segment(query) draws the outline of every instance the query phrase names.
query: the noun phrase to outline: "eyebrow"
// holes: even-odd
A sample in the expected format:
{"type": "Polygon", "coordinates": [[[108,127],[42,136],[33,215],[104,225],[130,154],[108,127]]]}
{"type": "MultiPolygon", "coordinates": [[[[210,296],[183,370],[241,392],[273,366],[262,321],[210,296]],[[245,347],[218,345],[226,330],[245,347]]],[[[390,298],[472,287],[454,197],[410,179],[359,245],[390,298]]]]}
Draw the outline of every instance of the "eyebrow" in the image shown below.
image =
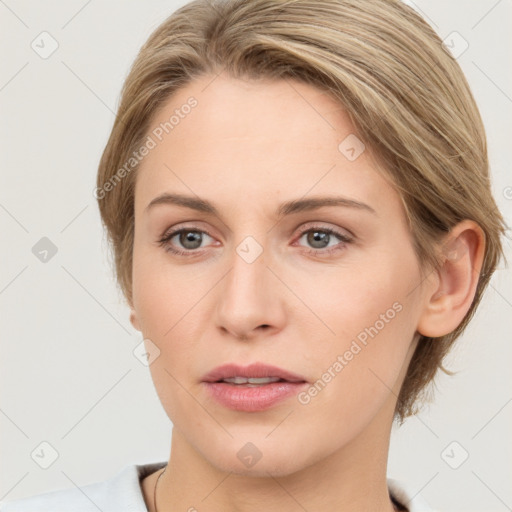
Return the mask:
{"type": "MultiPolygon", "coordinates": [[[[277,216],[280,217],[301,212],[314,210],[319,208],[333,206],[353,208],[369,212],[377,216],[376,211],[370,206],[359,201],[339,196],[322,196],[303,199],[299,199],[286,202],[281,204],[277,210],[277,216]]],[[[205,213],[220,217],[218,210],[211,202],[197,197],[179,194],[164,193],[151,201],[145,209],[146,212],[158,205],[176,205],[196,210],[205,213]]]]}

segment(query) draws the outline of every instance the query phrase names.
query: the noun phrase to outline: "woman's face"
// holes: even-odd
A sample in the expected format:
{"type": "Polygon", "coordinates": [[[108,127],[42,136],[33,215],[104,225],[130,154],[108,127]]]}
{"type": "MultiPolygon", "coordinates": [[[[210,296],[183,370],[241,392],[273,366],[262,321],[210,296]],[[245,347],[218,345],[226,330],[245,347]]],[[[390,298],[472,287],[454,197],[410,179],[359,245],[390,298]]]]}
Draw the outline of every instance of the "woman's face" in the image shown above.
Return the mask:
{"type": "MultiPolygon", "coordinates": [[[[135,194],[135,236],[133,260],[133,323],[146,339],[152,377],[161,401],[176,430],[194,452],[219,469],[239,473],[286,475],[360,443],[369,449],[374,441],[385,445],[399,388],[416,342],[415,336],[425,293],[400,197],[370,160],[369,152],[355,136],[349,118],[336,102],[316,88],[293,81],[241,81],[222,75],[202,77],[179,91],[156,115],[148,132],[148,151],[138,171],[135,194]],[[262,383],[244,384],[204,382],[208,374],[221,365],[234,364],[245,368],[228,372],[228,377],[255,363],[277,367],[294,375],[300,382],[262,383]]],[[[256,376],[285,376],[283,372],[273,370],[256,376]]]]}

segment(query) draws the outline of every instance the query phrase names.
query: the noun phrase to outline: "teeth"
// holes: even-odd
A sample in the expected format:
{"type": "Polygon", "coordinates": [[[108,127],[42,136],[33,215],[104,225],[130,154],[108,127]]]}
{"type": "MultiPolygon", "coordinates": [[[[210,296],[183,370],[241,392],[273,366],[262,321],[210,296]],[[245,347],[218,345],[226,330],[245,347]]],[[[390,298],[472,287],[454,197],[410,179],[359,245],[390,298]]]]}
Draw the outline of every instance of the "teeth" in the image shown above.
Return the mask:
{"type": "Polygon", "coordinates": [[[223,383],[224,382],[235,384],[244,384],[248,382],[248,379],[244,377],[237,377],[239,376],[235,377],[223,379],[223,383]]]}
{"type": "Polygon", "coordinates": [[[223,379],[223,383],[224,382],[235,384],[247,384],[251,385],[251,384],[255,385],[266,384],[276,382],[281,380],[280,378],[276,377],[252,378],[248,378],[237,376],[234,377],[223,379]]]}
{"type": "Polygon", "coordinates": [[[267,377],[265,378],[249,378],[248,381],[251,384],[262,384],[276,382],[282,379],[275,377],[267,377]]]}

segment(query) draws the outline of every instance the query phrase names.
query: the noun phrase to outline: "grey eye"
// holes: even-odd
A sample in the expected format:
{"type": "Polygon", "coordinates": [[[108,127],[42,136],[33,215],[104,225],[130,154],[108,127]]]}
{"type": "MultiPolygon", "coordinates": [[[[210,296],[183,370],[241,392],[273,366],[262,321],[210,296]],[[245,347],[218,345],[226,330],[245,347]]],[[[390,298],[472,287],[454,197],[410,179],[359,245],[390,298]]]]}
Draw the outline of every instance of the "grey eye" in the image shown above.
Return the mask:
{"type": "Polygon", "coordinates": [[[311,230],[306,235],[307,237],[307,241],[313,248],[318,249],[326,247],[329,243],[331,235],[332,234],[324,232],[317,230],[311,230]]]}
{"type": "Polygon", "coordinates": [[[201,246],[203,234],[196,231],[183,231],[175,235],[179,237],[179,242],[184,248],[192,250],[199,248],[201,246]]]}

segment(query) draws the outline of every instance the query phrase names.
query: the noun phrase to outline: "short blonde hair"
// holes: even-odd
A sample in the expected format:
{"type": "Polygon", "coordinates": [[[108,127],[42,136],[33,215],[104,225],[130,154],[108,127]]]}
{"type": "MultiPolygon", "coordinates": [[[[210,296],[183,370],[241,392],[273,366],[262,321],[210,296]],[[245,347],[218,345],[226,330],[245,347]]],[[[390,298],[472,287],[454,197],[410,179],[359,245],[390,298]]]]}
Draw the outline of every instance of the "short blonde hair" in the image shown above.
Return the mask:
{"type": "Polygon", "coordinates": [[[491,193],[485,131],[479,112],[464,75],[454,57],[443,48],[442,42],[434,31],[414,10],[397,0],[195,0],[177,10],[153,32],[137,56],[123,86],[118,113],[99,165],[96,194],[102,219],[113,251],[117,280],[128,303],[132,305],[132,258],[134,231],[134,192],[137,164],[121,173],[121,168],[144,142],[153,116],[169,97],[196,77],[223,71],[236,78],[296,79],[328,92],[346,109],[359,136],[378,158],[400,195],[406,212],[417,257],[425,269],[439,266],[439,242],[453,226],[463,219],[470,219],[479,224],[485,235],[485,254],[474,300],[467,314],[455,331],[439,338],[421,337],[409,366],[397,403],[395,416],[401,420],[417,411],[417,404],[425,395],[426,386],[434,377],[449,349],[468,324],[503,253],[501,238],[506,226],[491,193]]]}

